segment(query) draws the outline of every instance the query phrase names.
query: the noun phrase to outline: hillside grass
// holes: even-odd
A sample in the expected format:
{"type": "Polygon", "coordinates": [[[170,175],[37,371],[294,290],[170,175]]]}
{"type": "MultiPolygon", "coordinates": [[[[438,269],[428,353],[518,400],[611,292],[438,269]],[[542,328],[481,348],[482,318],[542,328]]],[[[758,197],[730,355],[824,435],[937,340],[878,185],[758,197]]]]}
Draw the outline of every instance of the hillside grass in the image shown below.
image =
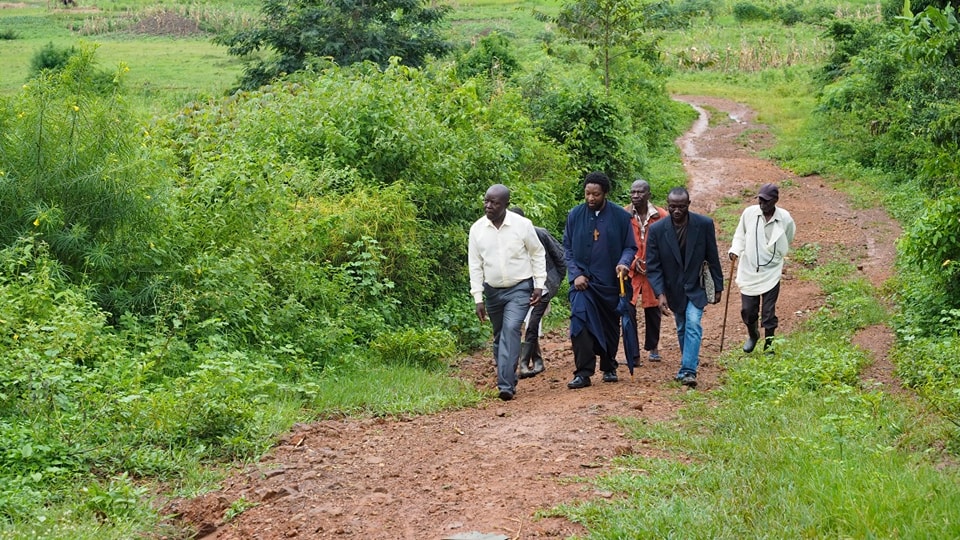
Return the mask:
{"type": "MultiPolygon", "coordinates": [[[[11,95],[20,89],[30,75],[30,61],[39,50],[50,43],[63,49],[85,42],[98,44],[98,60],[103,69],[113,70],[121,62],[130,68],[127,81],[134,94],[155,111],[168,110],[191,100],[213,95],[219,96],[234,85],[243,68],[240,60],[227,54],[226,48],[212,43],[212,33],[182,37],[133,33],[128,27],[139,17],[145,17],[160,12],[155,4],[146,2],[104,2],[92,7],[85,6],[83,1],[76,9],[48,9],[48,3],[29,0],[24,7],[0,9],[0,31],[9,30],[18,38],[0,41],[0,95],[11,95]]],[[[173,2],[164,8],[209,28],[221,12],[209,7],[199,8],[200,4],[173,2]]],[[[251,17],[255,12],[254,6],[237,3],[239,15],[233,12],[229,17],[251,17]]],[[[233,4],[221,3],[221,10],[226,10],[233,4]]]]}
{"type": "Polygon", "coordinates": [[[644,538],[956,538],[960,533],[955,511],[960,500],[960,475],[951,456],[940,444],[952,438],[953,425],[918,404],[911,394],[861,386],[857,374],[869,361],[863,351],[851,345],[848,337],[858,329],[890,319],[878,293],[845,260],[835,260],[805,273],[804,279],[817,280],[828,294],[825,307],[798,332],[777,340],[775,356],[729,352],[720,359],[727,369],[723,387],[708,395],[691,391],[682,397],[685,403],[678,420],[654,425],[638,419],[620,419],[630,436],[663,457],[629,456],[619,459],[611,472],[594,481],[598,490],[613,493],[613,497],[560,506],[555,512],[587,526],[587,539],[644,538]]]}

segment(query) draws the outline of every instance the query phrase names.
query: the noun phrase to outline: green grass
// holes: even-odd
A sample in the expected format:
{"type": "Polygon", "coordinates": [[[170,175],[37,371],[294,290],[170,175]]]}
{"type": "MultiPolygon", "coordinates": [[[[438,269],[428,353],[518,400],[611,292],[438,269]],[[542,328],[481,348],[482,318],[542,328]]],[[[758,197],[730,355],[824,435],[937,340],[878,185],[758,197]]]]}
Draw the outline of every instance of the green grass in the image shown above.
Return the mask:
{"type": "MultiPolygon", "coordinates": [[[[146,503],[154,493],[185,497],[197,496],[216,486],[236,464],[211,462],[203,448],[172,440],[165,449],[155,445],[128,448],[126,454],[130,476],[109,478],[79,477],[65,485],[45,492],[46,504],[22,519],[0,522],[0,540],[46,538],[97,539],[125,539],[137,537],[144,531],[165,532],[160,515],[146,503]],[[136,471],[139,462],[149,472],[136,471]],[[104,513],[111,517],[106,523],[101,519],[104,513]]],[[[255,445],[260,449],[249,458],[256,459],[272,445],[277,434],[284,433],[296,422],[304,422],[326,417],[350,415],[383,416],[388,417],[430,413],[475,405],[492,394],[475,389],[469,382],[451,377],[444,368],[428,370],[399,365],[369,365],[362,367],[346,362],[338,366],[330,366],[316,379],[298,384],[301,396],[273,397],[267,406],[259,407],[257,417],[251,421],[248,432],[262,434],[262,439],[233,441],[226,437],[219,443],[226,447],[255,445]]],[[[178,537],[176,531],[169,530],[170,537],[178,537]]]]}
{"type": "MultiPolygon", "coordinates": [[[[221,95],[233,85],[242,70],[241,61],[227,54],[226,48],[211,43],[212,35],[183,38],[138,35],[119,32],[91,35],[71,31],[70,28],[105,28],[104,21],[115,20],[120,16],[130,16],[151,6],[145,2],[98,4],[99,12],[75,11],[48,11],[45,4],[33,2],[26,7],[12,10],[0,10],[0,30],[15,28],[19,39],[0,41],[0,95],[12,95],[26,82],[30,71],[30,62],[36,52],[49,43],[62,47],[75,46],[82,41],[99,44],[97,57],[102,68],[113,70],[121,61],[130,68],[127,81],[134,94],[155,109],[174,107],[203,95],[221,95]]],[[[168,6],[202,22],[216,19],[219,13],[212,8],[203,9],[184,4],[168,6]]],[[[253,6],[241,9],[242,13],[235,17],[248,16],[253,12],[253,6]]]]}
{"type": "Polygon", "coordinates": [[[878,393],[861,393],[843,386],[810,392],[788,390],[775,401],[725,395],[716,408],[703,401],[692,402],[677,426],[645,426],[627,422],[632,436],[654,441],[661,449],[685,456],[683,460],[631,457],[619,461],[620,470],[597,481],[600,489],[612,491],[623,498],[564,507],[561,512],[590,528],[589,539],[638,538],[956,538],[960,532],[954,513],[960,498],[956,471],[941,471],[936,461],[915,453],[901,442],[929,428],[916,426],[912,408],[878,393]]]}
{"type": "Polygon", "coordinates": [[[775,356],[729,353],[722,359],[728,368],[723,388],[709,396],[692,392],[683,397],[686,403],[677,422],[650,425],[638,419],[621,420],[633,438],[651,443],[658,457],[632,456],[619,460],[616,470],[594,481],[600,490],[615,492],[615,498],[561,506],[555,511],[588,527],[588,539],[697,538],[956,538],[960,533],[955,511],[960,501],[960,475],[939,441],[951,438],[952,425],[941,418],[932,418],[911,399],[859,387],[857,372],[868,362],[864,354],[849,343],[849,336],[857,329],[886,320],[887,315],[864,279],[850,279],[850,264],[830,263],[810,275],[828,291],[827,306],[799,332],[778,341],[775,356]]]}
{"type": "Polygon", "coordinates": [[[668,90],[673,93],[713,96],[731,99],[745,104],[757,112],[756,121],[770,126],[777,139],[777,146],[773,152],[796,145],[804,136],[806,126],[815,106],[815,101],[810,83],[810,67],[791,67],[780,69],[772,69],[751,73],[729,74],[712,71],[676,72],[667,82],[668,90]]]}
{"type": "Polygon", "coordinates": [[[316,394],[310,401],[310,406],[320,418],[334,413],[365,414],[377,416],[392,416],[404,414],[426,414],[448,409],[475,405],[484,397],[484,393],[472,387],[470,383],[446,376],[441,372],[433,372],[406,366],[391,365],[373,368],[359,372],[331,370],[330,375],[326,372],[316,387],[316,394]]]}

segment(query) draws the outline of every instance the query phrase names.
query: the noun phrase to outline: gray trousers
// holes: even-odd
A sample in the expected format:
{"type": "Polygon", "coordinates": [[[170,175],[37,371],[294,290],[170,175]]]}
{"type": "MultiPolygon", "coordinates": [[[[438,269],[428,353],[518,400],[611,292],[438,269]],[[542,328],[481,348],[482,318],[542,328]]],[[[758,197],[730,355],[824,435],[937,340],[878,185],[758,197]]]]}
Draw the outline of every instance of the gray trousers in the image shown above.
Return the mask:
{"type": "Polygon", "coordinates": [[[523,321],[530,306],[530,298],[533,288],[533,279],[528,279],[512,287],[506,288],[494,288],[484,284],[484,298],[485,308],[493,327],[493,352],[497,365],[497,386],[500,391],[516,392],[517,372],[521,343],[521,332],[523,321]]]}

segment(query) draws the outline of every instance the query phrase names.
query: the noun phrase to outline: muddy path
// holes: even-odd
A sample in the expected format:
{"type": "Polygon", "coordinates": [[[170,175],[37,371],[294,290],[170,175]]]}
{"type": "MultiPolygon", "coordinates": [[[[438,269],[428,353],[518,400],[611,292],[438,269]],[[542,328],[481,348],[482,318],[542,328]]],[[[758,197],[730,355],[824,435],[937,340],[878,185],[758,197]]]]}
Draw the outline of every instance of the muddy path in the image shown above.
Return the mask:
{"type": "MultiPolygon", "coordinates": [[[[643,441],[628,439],[613,418],[630,417],[653,423],[672,420],[681,404],[677,398],[685,389],[672,382],[679,365],[679,350],[671,321],[664,321],[661,343],[664,362],[640,366],[631,380],[622,367],[620,381],[573,391],[565,387],[573,372],[573,359],[565,329],[550,334],[542,340],[548,369],[538,377],[520,381],[516,400],[504,403],[492,398],[476,408],[402,419],[344,419],[297,426],[262,461],[230,476],[218,490],[193,499],[171,501],[166,510],[205,539],[343,538],[348,539],[443,539],[476,531],[516,539],[570,536],[587,532],[581,526],[560,518],[535,518],[535,513],[565,502],[608,496],[582,480],[606,471],[615,457],[626,454],[658,455],[661,451],[643,441]],[[227,523],[224,513],[240,497],[256,505],[227,523]]],[[[797,223],[796,245],[819,244],[822,256],[838,253],[850,258],[877,286],[889,277],[899,227],[882,210],[861,210],[817,176],[799,178],[756,155],[773,141],[767,127],[755,123],[754,114],[741,104],[715,98],[676,96],[699,110],[701,119],[679,141],[688,173],[693,212],[710,213],[722,198],[739,198],[743,205],[755,204],[754,193],[763,182],[782,183],[780,205],[790,211],[797,223]]],[[[788,263],[778,307],[782,332],[788,332],[823,303],[817,286],[795,279],[795,262],[788,263]]],[[[712,391],[722,374],[713,359],[718,355],[723,303],[706,308],[698,391],[712,391]]],[[[488,352],[481,352],[461,360],[460,374],[483,388],[495,388],[495,377],[488,352]]],[[[724,349],[738,349],[746,331],[738,322],[739,295],[734,285],[724,349]]],[[[889,344],[889,330],[879,328],[861,342],[878,345],[877,358],[885,362],[883,342],[889,344]]],[[[875,370],[879,383],[890,382],[888,370],[875,370]]],[[[721,253],[725,253],[731,238],[719,234],[721,253]]]]}

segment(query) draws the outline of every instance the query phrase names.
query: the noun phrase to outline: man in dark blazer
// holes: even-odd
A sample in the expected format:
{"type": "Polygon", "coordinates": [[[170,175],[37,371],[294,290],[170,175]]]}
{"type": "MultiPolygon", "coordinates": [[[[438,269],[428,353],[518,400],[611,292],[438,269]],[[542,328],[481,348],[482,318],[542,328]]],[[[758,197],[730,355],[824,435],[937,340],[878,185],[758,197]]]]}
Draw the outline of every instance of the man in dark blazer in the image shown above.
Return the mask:
{"type": "Polygon", "coordinates": [[[719,303],[722,294],[723,280],[713,220],[706,216],[689,212],[690,199],[687,190],[681,187],[671,189],[667,199],[667,209],[671,219],[658,221],[650,227],[646,253],[647,277],[654,293],[658,298],[661,312],[666,315],[673,311],[682,358],[680,368],[676,380],[687,387],[695,387],[702,333],[701,319],[706,303],[719,303]],[[704,261],[709,266],[715,290],[714,298],[707,298],[706,292],[701,283],[701,274],[704,261]]]}

